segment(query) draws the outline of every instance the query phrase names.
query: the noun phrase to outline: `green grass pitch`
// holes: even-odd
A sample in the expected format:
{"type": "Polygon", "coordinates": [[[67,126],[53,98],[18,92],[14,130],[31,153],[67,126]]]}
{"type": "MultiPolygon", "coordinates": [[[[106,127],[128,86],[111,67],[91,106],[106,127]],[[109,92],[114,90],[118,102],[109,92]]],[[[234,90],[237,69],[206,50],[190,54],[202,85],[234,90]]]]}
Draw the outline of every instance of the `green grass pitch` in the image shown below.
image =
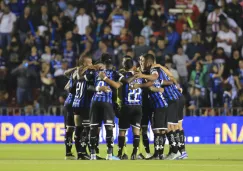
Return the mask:
{"type": "MultiPolygon", "coordinates": [[[[0,144],[0,171],[100,171],[146,171],[216,171],[243,171],[243,145],[187,145],[187,151],[189,155],[189,159],[177,161],[163,161],[165,160],[153,161],[140,160],[134,161],[129,160],[127,161],[64,161],[64,145],[52,145],[38,144],[34,145],[24,144],[13,144],[9,145],[5,144],[0,144]]],[[[102,155],[105,156],[105,146],[103,145],[99,148],[101,148],[102,155]]],[[[128,148],[128,152],[132,152],[132,147],[131,144],[128,148]]],[[[113,150],[117,151],[117,147],[113,150]]],[[[74,145],[72,150],[75,150],[74,145]]],[[[168,149],[167,145],[166,149],[168,149]]]]}

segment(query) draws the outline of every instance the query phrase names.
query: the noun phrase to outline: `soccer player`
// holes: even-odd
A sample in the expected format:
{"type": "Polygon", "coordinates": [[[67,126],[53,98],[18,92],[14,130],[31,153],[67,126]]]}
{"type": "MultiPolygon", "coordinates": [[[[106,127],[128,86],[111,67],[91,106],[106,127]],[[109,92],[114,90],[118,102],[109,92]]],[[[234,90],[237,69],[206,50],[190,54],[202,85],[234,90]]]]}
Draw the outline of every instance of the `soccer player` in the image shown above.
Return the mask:
{"type": "Polygon", "coordinates": [[[81,59],[82,67],[78,69],[77,81],[75,89],[76,92],[72,106],[74,111],[74,119],[76,128],[75,133],[75,144],[78,156],[77,158],[83,160],[89,160],[90,158],[86,151],[87,143],[88,143],[89,125],[90,124],[89,115],[90,102],[93,94],[93,92],[88,90],[89,83],[84,80],[78,79],[80,78],[80,74],[87,72],[88,71],[83,71],[84,68],[88,66],[92,65],[92,59],[89,57],[85,57],[81,59]]]}
{"type": "MultiPolygon", "coordinates": [[[[183,121],[183,114],[185,103],[185,98],[183,94],[179,97],[178,110],[178,126],[176,132],[176,137],[179,138],[178,141],[178,147],[181,154],[182,155],[178,158],[181,159],[187,159],[188,157],[188,155],[185,149],[185,139],[184,130],[182,125],[183,121]]],[[[182,89],[179,89],[181,92],[182,94],[182,89]]]]}
{"type": "MultiPolygon", "coordinates": [[[[151,124],[152,112],[153,111],[152,109],[151,102],[150,104],[148,92],[150,90],[147,88],[143,88],[142,95],[142,108],[143,116],[142,114],[141,127],[142,137],[143,145],[145,149],[146,153],[146,156],[144,157],[141,152],[143,150],[140,150],[140,152],[139,156],[142,158],[149,158],[153,155],[150,154],[149,139],[147,134],[148,130],[148,125],[150,121],[151,124]]],[[[144,65],[145,59],[143,55],[140,56],[139,65],[140,63],[139,71],[143,73],[144,74],[149,74],[149,71],[146,71],[144,67],[144,65]]]]}
{"type": "Polygon", "coordinates": [[[73,134],[75,126],[74,125],[74,117],[73,113],[72,104],[74,99],[76,83],[75,80],[74,80],[77,74],[77,72],[75,72],[76,68],[72,68],[64,73],[66,76],[70,77],[70,78],[66,86],[65,85],[65,90],[67,90],[69,92],[64,104],[65,116],[65,126],[66,130],[65,135],[65,143],[66,153],[65,160],[74,160],[76,159],[74,155],[73,155],[71,151],[73,142],[73,134]]]}
{"type": "Polygon", "coordinates": [[[133,134],[133,151],[131,157],[132,161],[137,159],[137,152],[140,140],[140,124],[142,116],[142,106],[141,108],[142,100],[142,89],[140,88],[131,90],[130,87],[134,84],[142,84],[143,79],[135,79],[134,75],[133,66],[133,60],[129,59],[127,59],[124,63],[125,69],[124,67],[125,71],[121,74],[128,80],[127,82],[123,82],[122,89],[122,98],[121,96],[122,102],[121,115],[119,119],[119,126],[118,147],[119,147],[118,156],[121,160],[122,158],[122,153],[125,142],[125,138],[126,130],[130,128],[130,124],[132,126],[133,134]]]}
{"type": "Polygon", "coordinates": [[[156,64],[152,66],[154,67],[158,67],[162,69],[163,73],[164,80],[161,85],[166,87],[164,92],[168,102],[171,104],[171,99],[175,98],[177,95],[178,99],[176,100],[175,100],[177,104],[177,113],[175,109],[171,109],[171,107],[175,107],[175,103],[167,108],[168,121],[169,128],[167,132],[167,136],[169,141],[170,147],[169,155],[165,158],[169,160],[178,159],[184,159],[188,158],[188,156],[185,150],[184,133],[184,131],[182,127],[183,115],[183,111],[185,103],[185,99],[182,93],[182,89],[180,88],[179,87],[171,72],[166,68],[158,64],[156,64]],[[172,122],[176,122],[176,120],[178,120],[178,124],[172,122]],[[176,151],[180,151],[181,155],[176,151]],[[171,97],[173,94],[173,98],[171,97]],[[173,110],[174,112],[170,111],[173,110]],[[174,138],[175,142],[173,140],[174,138]],[[176,146],[175,144],[176,141],[176,146]]]}
{"type": "MultiPolygon", "coordinates": [[[[154,155],[148,159],[160,159],[163,154],[164,146],[165,129],[166,130],[167,130],[166,109],[168,105],[162,93],[161,92],[157,92],[149,91],[149,99],[152,103],[154,112],[152,126],[154,134],[154,155]]],[[[155,60],[154,56],[150,54],[147,54],[143,57],[145,57],[145,70],[151,71],[149,75],[141,74],[143,73],[136,74],[137,79],[138,78],[143,78],[149,81],[154,81],[153,86],[157,88],[161,88],[161,82],[163,81],[162,72],[160,68],[151,68],[155,61],[155,60]]],[[[145,86],[140,84],[140,88],[141,87],[145,86]]]]}
{"type": "Polygon", "coordinates": [[[104,91],[100,91],[100,87],[105,86],[109,87],[111,90],[111,86],[115,88],[116,89],[120,87],[120,83],[115,82],[120,80],[124,77],[121,75],[117,73],[119,72],[114,71],[113,68],[111,61],[112,57],[108,54],[103,54],[101,57],[101,61],[104,65],[104,69],[99,69],[93,72],[88,73],[83,76],[87,80],[94,80],[94,83],[96,91],[93,96],[92,98],[91,107],[90,117],[91,121],[90,128],[90,134],[91,156],[91,160],[96,160],[96,153],[95,148],[97,140],[96,141],[97,137],[98,127],[103,120],[106,130],[106,141],[108,149],[107,150],[107,160],[112,160],[113,148],[114,143],[113,140],[113,133],[114,117],[114,113],[112,103],[112,91],[108,90],[104,91]]]}

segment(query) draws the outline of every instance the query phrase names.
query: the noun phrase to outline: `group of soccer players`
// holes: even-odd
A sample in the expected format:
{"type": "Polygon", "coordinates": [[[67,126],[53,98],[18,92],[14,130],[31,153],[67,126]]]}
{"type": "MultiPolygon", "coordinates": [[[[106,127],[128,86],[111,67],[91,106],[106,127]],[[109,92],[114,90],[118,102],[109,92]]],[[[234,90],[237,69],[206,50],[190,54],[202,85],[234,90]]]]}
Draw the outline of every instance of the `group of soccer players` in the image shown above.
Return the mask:
{"type": "Polygon", "coordinates": [[[142,159],[152,160],[165,159],[169,160],[184,159],[188,157],[185,150],[184,135],[184,131],[182,127],[184,100],[182,92],[169,70],[161,65],[156,64],[154,56],[150,54],[140,56],[140,67],[136,68],[133,64],[133,59],[129,56],[124,56],[123,61],[123,68],[119,72],[115,70],[112,64],[112,56],[103,53],[98,64],[92,66],[92,59],[89,57],[82,58],[78,67],[67,70],[64,74],[70,79],[65,88],[69,93],[64,105],[67,112],[65,119],[66,129],[65,141],[66,153],[66,159],[76,159],[71,152],[73,135],[74,131],[74,138],[77,155],[77,159],[84,160],[102,160],[103,158],[99,156],[99,135],[101,124],[104,124],[106,131],[107,155],[106,160],[121,159],[127,159],[125,137],[127,129],[132,127],[133,135],[133,150],[131,156],[131,160],[142,159]],[[113,148],[114,144],[113,131],[115,116],[119,118],[118,154],[114,158],[113,148]],[[154,132],[154,154],[150,155],[149,141],[147,133],[149,121],[154,132]],[[146,152],[145,158],[139,151],[140,137],[141,132],[143,144],[146,152]],[[163,155],[166,138],[168,139],[170,148],[168,156],[163,155]]]}

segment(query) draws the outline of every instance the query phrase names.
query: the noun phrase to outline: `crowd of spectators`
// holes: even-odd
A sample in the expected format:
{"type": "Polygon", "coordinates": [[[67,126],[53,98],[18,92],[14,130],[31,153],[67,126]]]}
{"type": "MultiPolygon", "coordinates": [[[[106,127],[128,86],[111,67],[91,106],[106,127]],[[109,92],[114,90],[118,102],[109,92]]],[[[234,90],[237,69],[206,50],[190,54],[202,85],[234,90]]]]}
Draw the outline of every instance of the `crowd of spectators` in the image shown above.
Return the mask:
{"type": "Polygon", "coordinates": [[[133,57],[135,65],[139,65],[138,61],[140,54],[151,53],[156,57],[157,63],[167,66],[184,90],[184,94],[187,100],[187,108],[194,111],[201,107],[215,108],[220,107],[229,108],[223,112],[218,113],[211,110],[204,110],[207,115],[223,114],[231,116],[230,107],[243,107],[243,44],[242,40],[243,16],[243,1],[233,0],[71,0],[2,0],[0,6],[0,107],[25,107],[25,113],[30,113],[31,109],[47,109],[52,105],[62,105],[67,94],[63,89],[67,81],[64,75],[65,70],[76,65],[79,58],[90,55],[95,63],[99,59],[102,53],[109,53],[113,55],[113,64],[119,70],[124,54],[133,57]]]}

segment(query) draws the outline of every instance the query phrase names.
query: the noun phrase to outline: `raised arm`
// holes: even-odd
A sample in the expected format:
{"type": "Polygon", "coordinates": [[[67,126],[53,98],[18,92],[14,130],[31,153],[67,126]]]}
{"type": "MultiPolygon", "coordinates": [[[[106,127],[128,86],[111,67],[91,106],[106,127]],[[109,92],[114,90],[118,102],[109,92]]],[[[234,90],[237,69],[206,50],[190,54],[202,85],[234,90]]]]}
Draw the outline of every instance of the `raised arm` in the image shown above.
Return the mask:
{"type": "Polygon", "coordinates": [[[157,73],[153,73],[149,75],[141,74],[143,73],[141,73],[135,74],[135,77],[138,78],[142,78],[150,81],[154,81],[158,79],[158,74],[157,73]]]}
{"type": "MultiPolygon", "coordinates": [[[[106,76],[104,72],[100,72],[99,75],[99,77],[111,86],[116,89],[120,88],[122,84],[120,82],[116,82],[110,79],[106,76]]],[[[121,81],[122,78],[121,77],[119,81],[121,81]]]]}
{"type": "Polygon", "coordinates": [[[64,74],[65,76],[69,78],[71,74],[75,71],[76,68],[77,70],[77,67],[73,67],[75,68],[71,68],[65,71],[64,74]]]}

